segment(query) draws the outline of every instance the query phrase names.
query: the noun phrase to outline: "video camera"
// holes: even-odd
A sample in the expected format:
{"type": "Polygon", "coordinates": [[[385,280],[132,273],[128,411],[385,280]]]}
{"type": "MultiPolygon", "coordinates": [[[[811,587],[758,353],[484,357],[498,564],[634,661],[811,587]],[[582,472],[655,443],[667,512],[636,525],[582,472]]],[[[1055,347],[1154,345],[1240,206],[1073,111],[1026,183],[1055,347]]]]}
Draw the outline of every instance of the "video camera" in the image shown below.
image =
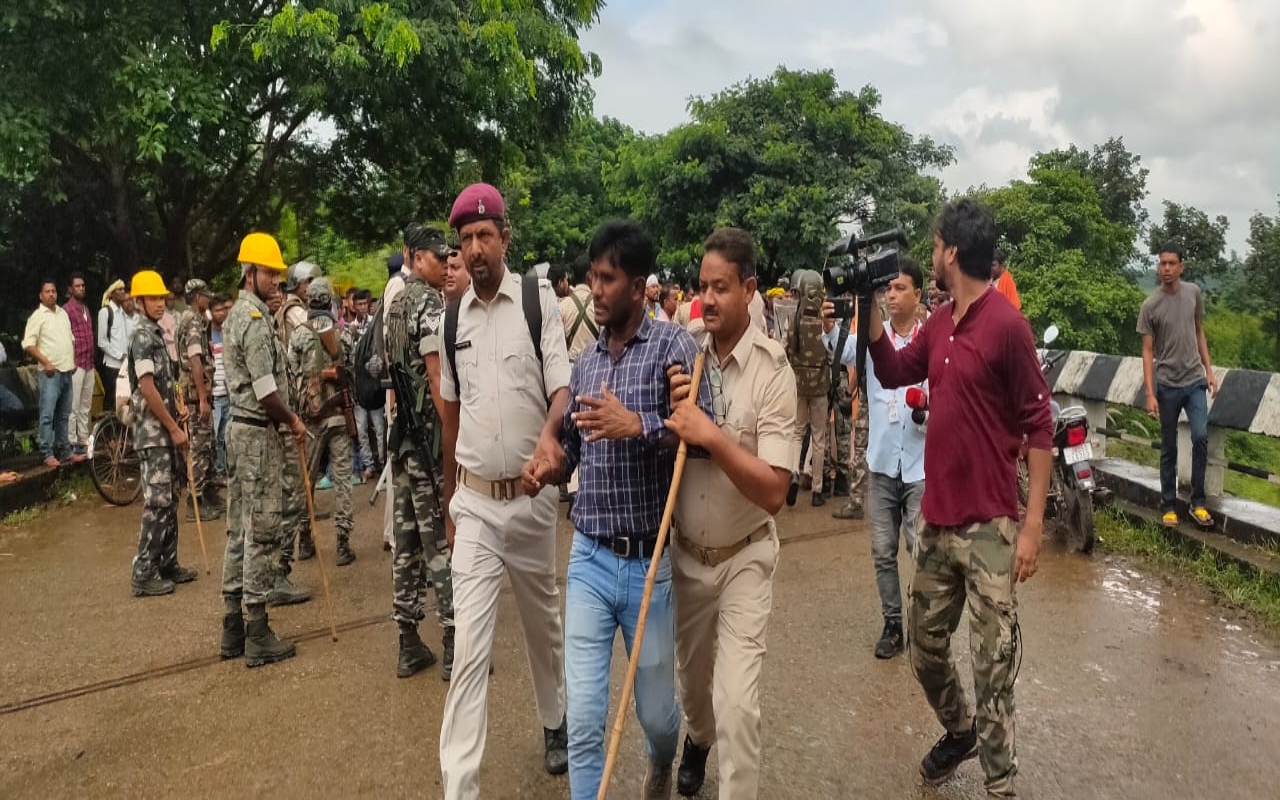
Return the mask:
{"type": "Polygon", "coordinates": [[[835,259],[823,271],[823,279],[829,298],[847,294],[868,297],[889,284],[900,273],[898,249],[890,247],[882,247],[870,255],[863,254],[866,249],[894,242],[904,248],[908,246],[906,234],[900,227],[861,239],[854,238],[851,234],[848,240],[842,239],[832,246],[828,254],[829,260],[835,259]]]}

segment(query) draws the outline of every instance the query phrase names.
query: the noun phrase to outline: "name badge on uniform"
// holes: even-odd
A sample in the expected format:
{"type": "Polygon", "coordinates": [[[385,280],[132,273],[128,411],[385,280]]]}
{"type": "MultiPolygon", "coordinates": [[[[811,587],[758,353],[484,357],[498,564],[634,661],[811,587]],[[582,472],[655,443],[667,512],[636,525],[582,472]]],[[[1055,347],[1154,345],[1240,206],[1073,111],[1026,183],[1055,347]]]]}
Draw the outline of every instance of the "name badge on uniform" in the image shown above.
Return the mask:
{"type": "Polygon", "coordinates": [[[899,423],[900,419],[896,395],[892,400],[888,402],[888,419],[890,423],[895,424],[899,423]]]}
{"type": "Polygon", "coordinates": [[[467,341],[458,342],[455,347],[456,350],[463,350],[468,348],[472,346],[472,344],[469,340],[465,340],[467,341]]]}

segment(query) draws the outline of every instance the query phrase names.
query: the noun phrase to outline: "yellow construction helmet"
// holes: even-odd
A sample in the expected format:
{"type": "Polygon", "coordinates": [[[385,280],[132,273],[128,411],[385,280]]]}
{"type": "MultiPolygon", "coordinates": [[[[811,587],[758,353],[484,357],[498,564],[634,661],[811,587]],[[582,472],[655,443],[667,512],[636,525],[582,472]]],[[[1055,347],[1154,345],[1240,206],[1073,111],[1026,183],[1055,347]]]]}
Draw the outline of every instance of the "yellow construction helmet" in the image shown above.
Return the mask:
{"type": "Polygon", "coordinates": [[[237,261],[243,264],[251,264],[280,272],[284,272],[287,268],[283,260],[279,244],[270,234],[255,232],[248,235],[242,240],[237,261]]]}
{"type": "Polygon", "coordinates": [[[170,292],[160,274],[152,270],[143,270],[138,272],[132,277],[130,293],[134,298],[145,297],[167,297],[170,292]]]}

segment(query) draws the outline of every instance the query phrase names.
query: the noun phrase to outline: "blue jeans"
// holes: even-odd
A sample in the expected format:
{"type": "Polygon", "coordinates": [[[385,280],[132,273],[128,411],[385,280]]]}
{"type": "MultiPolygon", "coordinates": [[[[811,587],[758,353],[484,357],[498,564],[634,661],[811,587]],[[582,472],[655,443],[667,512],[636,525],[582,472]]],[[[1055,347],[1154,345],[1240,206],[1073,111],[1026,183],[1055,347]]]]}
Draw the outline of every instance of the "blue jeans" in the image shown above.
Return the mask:
{"type": "Polygon", "coordinates": [[[38,374],[38,386],[40,401],[39,426],[39,440],[42,456],[46,459],[53,457],[61,460],[67,458],[70,453],[68,430],[68,417],[71,407],[71,395],[73,371],[56,372],[50,377],[41,369],[38,374]]]}
{"type": "Polygon", "coordinates": [[[21,413],[24,407],[21,401],[13,392],[3,385],[0,385],[0,414],[14,414],[21,413]]]}
{"type": "Polygon", "coordinates": [[[1192,441],[1191,508],[1205,505],[1205,475],[1207,460],[1207,422],[1208,408],[1207,397],[1208,385],[1205,379],[1187,386],[1175,387],[1157,384],[1156,391],[1161,427],[1160,477],[1161,481],[1161,513],[1176,511],[1177,477],[1178,423],[1181,412],[1185,409],[1192,441]]]}
{"type": "Polygon", "coordinates": [[[226,427],[230,418],[229,395],[212,397],[212,421],[215,443],[215,464],[217,475],[227,476],[226,450],[225,441],[226,427]]]}
{"type": "MultiPolygon", "coordinates": [[[[570,787],[574,800],[595,799],[603,774],[611,660],[616,632],[620,627],[627,652],[632,649],[648,564],[648,559],[623,559],[580,532],[574,534],[566,581],[566,635],[565,666],[570,787]]],[[[648,757],[656,764],[670,766],[676,757],[681,719],[676,698],[674,632],[670,558],[664,552],[650,603],[634,687],[636,715],[645,734],[648,757]]]]}
{"type": "Polygon", "coordinates": [[[892,477],[878,472],[869,472],[869,515],[872,528],[871,546],[877,586],[881,602],[883,616],[886,622],[902,622],[902,600],[898,560],[900,530],[905,541],[907,552],[914,553],[916,539],[923,524],[921,505],[925,485],[923,481],[916,483],[905,483],[900,476],[892,477]]]}

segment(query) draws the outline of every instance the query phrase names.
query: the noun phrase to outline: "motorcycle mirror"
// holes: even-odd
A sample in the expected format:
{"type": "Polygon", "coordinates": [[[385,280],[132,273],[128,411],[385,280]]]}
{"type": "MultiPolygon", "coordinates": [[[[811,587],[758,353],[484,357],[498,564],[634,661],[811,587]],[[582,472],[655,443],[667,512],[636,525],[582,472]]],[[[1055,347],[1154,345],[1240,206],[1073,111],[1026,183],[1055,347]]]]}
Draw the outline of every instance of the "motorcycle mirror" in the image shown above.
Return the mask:
{"type": "Polygon", "coordinates": [[[1043,341],[1046,346],[1054,342],[1057,338],[1059,334],[1059,328],[1055,325],[1050,325],[1044,332],[1043,337],[1043,341]]]}

